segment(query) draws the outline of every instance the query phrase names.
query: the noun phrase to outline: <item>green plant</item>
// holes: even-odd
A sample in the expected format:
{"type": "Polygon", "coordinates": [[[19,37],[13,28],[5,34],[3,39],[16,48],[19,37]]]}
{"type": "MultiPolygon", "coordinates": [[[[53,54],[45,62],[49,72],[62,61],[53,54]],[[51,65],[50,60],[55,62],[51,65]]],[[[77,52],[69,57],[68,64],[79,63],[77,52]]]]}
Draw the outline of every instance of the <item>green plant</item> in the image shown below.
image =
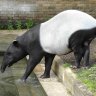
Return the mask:
{"type": "Polygon", "coordinates": [[[32,27],[33,27],[34,23],[32,19],[28,19],[25,24],[26,24],[26,28],[28,29],[32,27]]]}
{"type": "Polygon", "coordinates": [[[16,29],[22,29],[21,26],[22,24],[20,20],[16,20],[16,29]]]}
{"type": "Polygon", "coordinates": [[[0,21],[0,29],[2,30],[4,26],[0,21]]]}
{"type": "Polygon", "coordinates": [[[13,27],[12,20],[10,19],[8,20],[7,29],[9,30],[13,30],[14,28],[13,27]]]}
{"type": "Polygon", "coordinates": [[[20,29],[27,29],[31,28],[35,25],[36,25],[33,21],[32,19],[22,20],[23,21],[19,20],[16,20],[16,21],[9,17],[8,19],[9,20],[2,23],[2,20],[0,23],[0,29],[3,30],[7,29],[7,30],[20,29]]]}

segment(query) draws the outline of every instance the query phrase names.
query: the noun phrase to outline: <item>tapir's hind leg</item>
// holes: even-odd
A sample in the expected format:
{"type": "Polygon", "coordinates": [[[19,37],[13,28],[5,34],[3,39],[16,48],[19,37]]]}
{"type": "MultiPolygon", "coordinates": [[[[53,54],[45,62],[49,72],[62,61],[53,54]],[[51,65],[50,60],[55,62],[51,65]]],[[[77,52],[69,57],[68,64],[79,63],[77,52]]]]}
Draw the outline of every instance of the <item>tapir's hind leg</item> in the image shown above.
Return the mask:
{"type": "Polygon", "coordinates": [[[47,54],[49,53],[45,54],[45,70],[43,75],[41,75],[41,78],[49,78],[50,76],[50,72],[52,63],[55,56],[54,54],[47,54]]]}
{"type": "MultiPolygon", "coordinates": [[[[74,53],[76,61],[75,65],[76,63],[76,68],[80,68],[80,64],[82,57],[82,55],[77,53],[74,53]]],[[[74,68],[75,68],[75,67],[74,66],[74,68]]]]}
{"type": "Polygon", "coordinates": [[[85,45],[87,46],[83,45],[85,46],[81,47],[79,46],[78,48],[74,49],[74,54],[76,61],[76,67],[79,68],[80,68],[80,64],[82,57],[84,61],[84,67],[90,66],[89,65],[89,56],[90,52],[89,45],[85,45]]]}
{"type": "Polygon", "coordinates": [[[89,67],[89,62],[90,50],[90,46],[88,45],[86,46],[85,47],[85,52],[83,57],[84,63],[84,67],[89,67]]]}
{"type": "Polygon", "coordinates": [[[82,47],[79,46],[79,47],[73,50],[76,62],[75,63],[76,66],[73,66],[73,68],[80,68],[80,63],[84,54],[84,50],[85,51],[82,47]]]}
{"type": "Polygon", "coordinates": [[[38,52],[38,51],[30,55],[29,56],[28,64],[24,75],[22,78],[23,81],[27,81],[26,80],[33,70],[38,63],[40,62],[44,55],[42,52],[38,52]]]}

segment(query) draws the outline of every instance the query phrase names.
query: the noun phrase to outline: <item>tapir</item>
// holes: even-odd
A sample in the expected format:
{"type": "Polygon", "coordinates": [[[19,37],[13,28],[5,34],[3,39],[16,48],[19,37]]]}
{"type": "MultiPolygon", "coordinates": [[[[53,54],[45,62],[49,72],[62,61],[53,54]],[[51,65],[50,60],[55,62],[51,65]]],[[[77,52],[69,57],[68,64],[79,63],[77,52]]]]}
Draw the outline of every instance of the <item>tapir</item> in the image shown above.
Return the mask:
{"type": "Polygon", "coordinates": [[[52,63],[54,59],[55,55],[65,55],[71,52],[73,52],[76,60],[76,67],[79,68],[80,68],[80,64],[82,57],[84,61],[84,66],[89,66],[90,45],[91,41],[96,37],[96,19],[84,12],[77,10],[67,10],[58,14],[52,18],[47,21],[37,25],[34,27],[30,29],[22,35],[16,38],[16,40],[11,43],[8,48],[4,55],[3,61],[1,66],[1,70],[2,74],[4,72],[6,68],[11,66],[16,62],[29,55],[29,58],[27,66],[25,73],[22,78],[22,80],[26,81],[26,80],[31,73],[35,67],[41,60],[44,56],[45,58],[45,69],[44,74],[40,77],[45,78],[49,78],[50,76],[50,71],[52,63]]]}

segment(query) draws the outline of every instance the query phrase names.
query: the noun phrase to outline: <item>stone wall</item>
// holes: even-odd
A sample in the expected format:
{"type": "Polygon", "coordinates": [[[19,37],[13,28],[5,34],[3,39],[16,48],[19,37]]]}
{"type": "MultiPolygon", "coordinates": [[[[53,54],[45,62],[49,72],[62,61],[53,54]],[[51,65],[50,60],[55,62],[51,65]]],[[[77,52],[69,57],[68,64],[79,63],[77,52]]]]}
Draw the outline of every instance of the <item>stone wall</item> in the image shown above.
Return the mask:
{"type": "Polygon", "coordinates": [[[6,19],[10,17],[12,17],[14,19],[20,19],[33,18],[34,20],[38,20],[43,21],[49,18],[50,18],[60,12],[67,9],[78,9],[86,12],[94,16],[95,18],[96,16],[95,12],[96,10],[96,0],[0,0],[0,19],[3,20],[1,19],[6,19]]]}

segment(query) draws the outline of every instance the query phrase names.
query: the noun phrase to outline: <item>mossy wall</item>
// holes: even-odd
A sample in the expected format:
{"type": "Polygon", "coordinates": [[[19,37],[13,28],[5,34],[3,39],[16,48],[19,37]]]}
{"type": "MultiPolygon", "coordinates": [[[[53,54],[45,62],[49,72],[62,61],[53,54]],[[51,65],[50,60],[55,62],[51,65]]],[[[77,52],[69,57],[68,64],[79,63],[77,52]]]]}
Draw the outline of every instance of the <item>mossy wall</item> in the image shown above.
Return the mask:
{"type": "Polygon", "coordinates": [[[0,20],[7,19],[10,17],[12,17],[14,19],[20,19],[33,18],[35,20],[40,21],[44,21],[49,18],[50,18],[60,12],[67,9],[78,9],[86,12],[92,15],[96,18],[96,0],[0,0],[0,20]]]}

